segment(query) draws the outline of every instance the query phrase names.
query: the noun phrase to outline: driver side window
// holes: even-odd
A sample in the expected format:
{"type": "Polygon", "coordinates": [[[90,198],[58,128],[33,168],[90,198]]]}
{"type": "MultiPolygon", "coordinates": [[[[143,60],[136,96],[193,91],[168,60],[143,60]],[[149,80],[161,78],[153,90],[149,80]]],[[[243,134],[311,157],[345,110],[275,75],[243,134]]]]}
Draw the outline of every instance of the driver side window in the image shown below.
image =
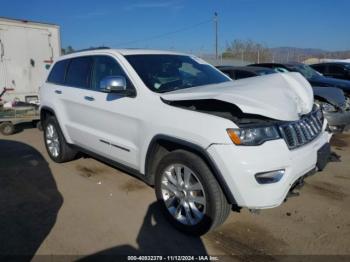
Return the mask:
{"type": "Polygon", "coordinates": [[[95,90],[99,91],[100,89],[100,83],[105,77],[112,76],[124,76],[126,79],[127,83],[127,87],[128,89],[131,85],[131,84],[126,75],[116,60],[111,57],[107,56],[94,56],[93,58],[94,64],[92,72],[92,77],[91,86],[93,90],[95,90]]]}

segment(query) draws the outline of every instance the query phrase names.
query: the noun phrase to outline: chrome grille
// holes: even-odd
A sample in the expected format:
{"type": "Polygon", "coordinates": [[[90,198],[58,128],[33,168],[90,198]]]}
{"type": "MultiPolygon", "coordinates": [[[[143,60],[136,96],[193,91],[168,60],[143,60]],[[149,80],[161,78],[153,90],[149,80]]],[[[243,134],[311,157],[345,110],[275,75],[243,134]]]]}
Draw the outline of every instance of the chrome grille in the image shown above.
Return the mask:
{"type": "Polygon", "coordinates": [[[294,122],[290,122],[280,125],[279,128],[282,136],[288,145],[289,149],[294,149],[302,146],[309,143],[313,140],[321,133],[323,126],[323,120],[324,120],[322,112],[316,107],[312,112],[306,115],[302,116],[300,120],[294,122]]]}

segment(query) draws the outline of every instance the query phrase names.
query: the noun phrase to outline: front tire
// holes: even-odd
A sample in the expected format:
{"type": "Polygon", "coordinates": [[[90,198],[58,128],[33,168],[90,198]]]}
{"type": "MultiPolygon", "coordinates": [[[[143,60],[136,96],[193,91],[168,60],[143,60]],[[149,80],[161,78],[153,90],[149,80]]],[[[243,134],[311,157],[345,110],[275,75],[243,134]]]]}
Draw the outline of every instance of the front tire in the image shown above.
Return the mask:
{"type": "Polygon", "coordinates": [[[57,121],[57,120],[54,116],[50,116],[44,123],[44,139],[46,148],[48,153],[50,157],[54,162],[61,163],[67,162],[75,159],[76,155],[77,155],[77,151],[72,148],[66,141],[57,121]]]}
{"type": "Polygon", "coordinates": [[[176,150],[166,155],[160,162],[157,168],[155,186],[156,196],[167,219],[179,230],[192,235],[202,235],[222,224],[226,219],[230,213],[231,207],[227,201],[219,185],[207,164],[197,155],[184,150],[176,150]]]}

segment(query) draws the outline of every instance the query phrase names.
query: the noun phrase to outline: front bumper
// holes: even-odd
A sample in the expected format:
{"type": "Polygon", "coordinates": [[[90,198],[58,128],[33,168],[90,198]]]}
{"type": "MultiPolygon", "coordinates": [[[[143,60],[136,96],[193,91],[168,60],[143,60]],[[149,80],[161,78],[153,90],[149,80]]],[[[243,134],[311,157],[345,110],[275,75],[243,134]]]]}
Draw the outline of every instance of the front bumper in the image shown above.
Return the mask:
{"type": "Polygon", "coordinates": [[[246,146],[224,145],[212,145],[207,150],[210,155],[216,163],[227,185],[235,199],[238,206],[253,209],[260,209],[276,207],[284,201],[294,183],[301,177],[316,168],[318,157],[318,152],[330,139],[330,134],[326,132],[322,132],[317,138],[308,144],[294,150],[289,150],[284,140],[281,139],[267,142],[259,146],[250,147],[246,146]],[[284,169],[285,173],[280,181],[272,184],[259,184],[255,178],[255,174],[268,171],[284,169]]]}
{"type": "Polygon", "coordinates": [[[350,111],[340,112],[327,112],[323,111],[324,116],[327,120],[330,127],[333,132],[341,132],[346,126],[350,125],[350,111]]]}

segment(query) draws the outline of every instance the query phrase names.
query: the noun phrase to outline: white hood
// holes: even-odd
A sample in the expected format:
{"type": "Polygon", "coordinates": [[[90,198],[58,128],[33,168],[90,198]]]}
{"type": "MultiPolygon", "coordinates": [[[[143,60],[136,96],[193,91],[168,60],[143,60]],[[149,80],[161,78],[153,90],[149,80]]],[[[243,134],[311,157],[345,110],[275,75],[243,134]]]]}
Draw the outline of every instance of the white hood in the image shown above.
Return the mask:
{"type": "Polygon", "coordinates": [[[255,114],[279,120],[290,121],[294,121],[299,119],[301,115],[309,113],[312,109],[313,105],[313,91],[308,81],[298,73],[290,72],[292,73],[279,73],[262,76],[227,82],[219,84],[202,86],[178,90],[160,95],[164,99],[170,101],[197,100],[212,99],[219,100],[234,104],[240,108],[244,113],[255,114]]]}

